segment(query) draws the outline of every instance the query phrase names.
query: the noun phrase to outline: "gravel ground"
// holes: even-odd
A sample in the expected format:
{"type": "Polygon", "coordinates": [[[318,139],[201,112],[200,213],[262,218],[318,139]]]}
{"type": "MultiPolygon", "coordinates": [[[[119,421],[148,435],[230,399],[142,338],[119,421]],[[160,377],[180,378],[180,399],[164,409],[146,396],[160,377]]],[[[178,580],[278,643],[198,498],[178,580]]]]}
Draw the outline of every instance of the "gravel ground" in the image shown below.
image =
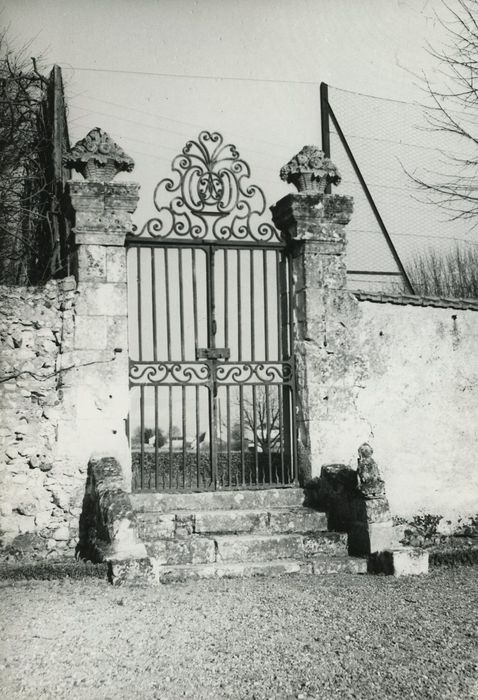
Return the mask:
{"type": "Polygon", "coordinates": [[[44,581],[1,583],[0,684],[5,700],[20,698],[87,699],[256,698],[305,698],[411,699],[478,698],[478,580],[476,567],[462,567],[454,570],[434,571],[427,577],[404,578],[340,575],[317,577],[308,576],[261,579],[210,580],[152,588],[114,588],[100,580],[48,582],[44,581]]]}

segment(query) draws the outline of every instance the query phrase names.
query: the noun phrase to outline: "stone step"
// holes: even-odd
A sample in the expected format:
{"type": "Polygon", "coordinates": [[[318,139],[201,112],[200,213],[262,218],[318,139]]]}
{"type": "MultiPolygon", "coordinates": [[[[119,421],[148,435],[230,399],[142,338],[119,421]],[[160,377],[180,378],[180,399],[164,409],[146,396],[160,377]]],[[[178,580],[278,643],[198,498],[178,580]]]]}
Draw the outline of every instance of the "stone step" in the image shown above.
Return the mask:
{"type": "Polygon", "coordinates": [[[249,510],[221,510],[199,511],[189,514],[184,511],[178,511],[171,513],[140,512],[136,514],[140,538],[144,540],[151,540],[159,538],[169,538],[187,535],[189,526],[190,534],[227,534],[240,533],[244,534],[257,532],[272,533],[300,533],[327,531],[327,519],[325,514],[300,506],[292,508],[288,508],[249,510]]]}
{"type": "Polygon", "coordinates": [[[341,573],[360,574],[367,574],[367,560],[343,556],[324,556],[323,559],[312,562],[306,562],[295,559],[289,559],[221,563],[188,566],[184,565],[169,566],[161,567],[158,575],[160,583],[164,584],[211,578],[231,578],[261,576],[275,577],[288,574],[305,574],[324,575],[341,573]]]}
{"type": "Polygon", "coordinates": [[[294,534],[277,534],[273,535],[229,535],[215,536],[216,550],[216,561],[220,563],[229,562],[255,562],[263,560],[267,560],[303,558],[304,552],[302,535],[294,534]]]}
{"type": "Polygon", "coordinates": [[[314,532],[303,535],[303,549],[305,558],[313,558],[319,555],[337,555],[348,556],[347,533],[323,532],[314,532]]]}
{"type": "Polygon", "coordinates": [[[156,560],[159,565],[214,563],[216,561],[257,561],[261,559],[302,558],[309,561],[320,555],[347,555],[347,541],[344,533],[317,532],[311,533],[263,534],[265,533],[226,535],[205,535],[192,534],[186,537],[177,537],[143,538],[148,555],[156,560]]]}
{"type": "Polygon", "coordinates": [[[187,566],[183,565],[161,567],[159,571],[159,582],[163,584],[211,578],[230,578],[260,576],[269,576],[273,577],[288,574],[311,573],[311,566],[295,559],[282,559],[281,560],[250,562],[220,563],[204,565],[187,566]]]}
{"type": "Polygon", "coordinates": [[[186,511],[193,513],[197,511],[241,509],[252,510],[282,508],[288,508],[303,505],[304,495],[302,488],[280,488],[275,489],[239,490],[191,493],[133,493],[130,497],[135,512],[165,512],[186,511]]]}
{"type": "Polygon", "coordinates": [[[334,556],[322,555],[316,557],[310,561],[311,571],[314,575],[323,575],[343,573],[358,574],[366,574],[368,565],[366,558],[353,557],[344,555],[340,556],[334,556]]]}
{"type": "Polygon", "coordinates": [[[151,542],[145,542],[146,551],[149,557],[155,560],[156,564],[160,566],[169,565],[182,565],[215,563],[216,559],[216,545],[214,539],[194,535],[185,538],[165,539],[161,539],[151,542]]]}

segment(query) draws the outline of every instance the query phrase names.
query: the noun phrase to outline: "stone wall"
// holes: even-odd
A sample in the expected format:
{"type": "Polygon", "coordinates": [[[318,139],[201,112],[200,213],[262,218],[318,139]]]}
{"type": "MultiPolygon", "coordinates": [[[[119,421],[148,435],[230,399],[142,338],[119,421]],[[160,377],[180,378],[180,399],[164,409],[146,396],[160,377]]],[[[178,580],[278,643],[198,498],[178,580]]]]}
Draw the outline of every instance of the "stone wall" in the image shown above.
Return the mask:
{"type": "Polygon", "coordinates": [[[316,451],[312,460],[312,476],[319,476],[321,465],[338,462],[355,466],[357,444],[364,440],[372,444],[385,481],[392,514],[406,518],[419,514],[436,514],[452,521],[476,515],[478,508],[478,355],[476,348],[478,333],[478,310],[466,309],[467,304],[430,300],[429,305],[413,305],[398,297],[391,303],[378,303],[370,296],[359,300],[347,292],[347,304],[342,304],[340,313],[334,307],[325,323],[330,329],[327,350],[330,360],[321,353],[324,375],[321,385],[316,386],[313,416],[316,451]],[[339,343],[336,338],[337,324],[343,324],[339,343]]]}
{"type": "Polygon", "coordinates": [[[281,231],[290,251],[294,284],[293,352],[296,363],[299,446],[303,474],[318,478],[323,465],[341,464],[356,467],[356,451],[359,444],[368,443],[372,446],[384,477],[393,516],[409,519],[420,514],[433,514],[451,522],[478,515],[478,355],[476,348],[478,333],[478,302],[370,292],[353,293],[347,288],[346,251],[346,226],[352,214],[352,201],[348,197],[304,191],[285,196],[272,209],[274,222],[281,231]]]}
{"type": "Polygon", "coordinates": [[[73,347],[76,283],[72,277],[60,281],[51,281],[43,287],[0,287],[0,338],[1,346],[0,371],[0,535],[2,556],[26,555],[30,558],[53,556],[74,552],[78,533],[78,523],[87,468],[71,470],[57,454],[56,447],[58,428],[63,418],[62,393],[62,376],[67,375],[62,359],[73,347]]]}

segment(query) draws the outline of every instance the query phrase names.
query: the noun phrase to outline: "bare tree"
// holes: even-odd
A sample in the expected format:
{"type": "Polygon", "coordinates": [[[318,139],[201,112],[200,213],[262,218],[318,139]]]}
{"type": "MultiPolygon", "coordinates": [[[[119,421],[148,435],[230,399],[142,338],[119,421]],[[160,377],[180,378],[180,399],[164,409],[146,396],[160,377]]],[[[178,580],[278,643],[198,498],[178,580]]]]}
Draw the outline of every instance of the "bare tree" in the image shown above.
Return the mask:
{"type": "Polygon", "coordinates": [[[478,0],[450,0],[450,4],[443,0],[443,16],[436,19],[446,31],[448,40],[441,50],[429,46],[429,52],[436,60],[440,68],[438,79],[432,81],[428,76],[424,77],[426,91],[430,99],[424,109],[429,129],[449,135],[449,149],[440,152],[442,157],[441,166],[434,170],[426,169],[420,175],[408,173],[416,183],[426,192],[429,199],[446,210],[451,220],[461,219],[470,221],[475,226],[478,222],[478,192],[477,183],[478,147],[478,0]]]}
{"type": "Polygon", "coordinates": [[[38,280],[42,275],[42,234],[40,230],[48,227],[48,203],[49,187],[45,165],[46,154],[50,146],[45,120],[44,106],[48,80],[39,73],[35,63],[27,54],[28,46],[19,51],[11,51],[4,31],[0,36],[0,284],[23,284],[38,280]]]}
{"type": "Polygon", "coordinates": [[[275,395],[271,395],[269,387],[260,386],[255,389],[255,397],[250,398],[244,398],[242,405],[242,410],[244,426],[249,430],[258,447],[264,452],[272,451],[279,446],[281,436],[281,412],[279,403],[275,395]]]}

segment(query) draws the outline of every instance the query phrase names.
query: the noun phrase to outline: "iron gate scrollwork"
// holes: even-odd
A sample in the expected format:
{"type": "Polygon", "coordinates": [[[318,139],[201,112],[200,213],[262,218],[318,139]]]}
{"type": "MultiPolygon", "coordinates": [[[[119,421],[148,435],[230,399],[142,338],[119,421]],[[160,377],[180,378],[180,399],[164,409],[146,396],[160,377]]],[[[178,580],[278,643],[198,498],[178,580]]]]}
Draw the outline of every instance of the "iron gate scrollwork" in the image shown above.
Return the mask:
{"type": "Polygon", "coordinates": [[[130,309],[130,381],[132,404],[129,424],[135,490],[157,490],[251,488],[295,484],[298,480],[295,441],[295,376],[291,342],[292,310],[292,281],[287,251],[275,227],[261,219],[267,206],[261,188],[249,183],[250,169],[233,144],[224,144],[221,134],[203,131],[196,141],[189,141],[172,163],[173,177],[158,182],[153,198],[158,213],[128,238],[128,278],[130,309]]]}

